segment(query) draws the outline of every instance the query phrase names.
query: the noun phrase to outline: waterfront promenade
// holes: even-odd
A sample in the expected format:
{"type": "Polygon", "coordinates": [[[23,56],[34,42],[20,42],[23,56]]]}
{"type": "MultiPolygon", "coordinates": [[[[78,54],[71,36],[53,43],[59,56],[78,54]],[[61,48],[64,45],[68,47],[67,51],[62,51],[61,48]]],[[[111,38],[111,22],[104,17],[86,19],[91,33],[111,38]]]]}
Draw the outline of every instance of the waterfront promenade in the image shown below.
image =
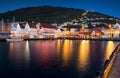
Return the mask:
{"type": "MultiPolygon", "coordinates": [[[[120,41],[120,39],[116,38],[81,38],[71,37],[73,38],[69,37],[59,37],[57,38],[22,38],[25,40],[51,40],[62,39],[75,40],[92,40],[105,41],[120,41]]],[[[0,41],[6,41],[6,38],[2,39],[0,39],[0,41]]]]}
{"type": "Polygon", "coordinates": [[[103,68],[99,76],[97,77],[100,78],[120,78],[120,73],[119,75],[120,69],[119,67],[120,63],[120,44],[118,44],[118,45],[114,50],[110,56],[108,60],[106,60],[103,68]]]}
{"type": "Polygon", "coordinates": [[[118,55],[111,69],[111,70],[108,75],[108,78],[120,78],[120,53],[118,53],[118,55]]]}

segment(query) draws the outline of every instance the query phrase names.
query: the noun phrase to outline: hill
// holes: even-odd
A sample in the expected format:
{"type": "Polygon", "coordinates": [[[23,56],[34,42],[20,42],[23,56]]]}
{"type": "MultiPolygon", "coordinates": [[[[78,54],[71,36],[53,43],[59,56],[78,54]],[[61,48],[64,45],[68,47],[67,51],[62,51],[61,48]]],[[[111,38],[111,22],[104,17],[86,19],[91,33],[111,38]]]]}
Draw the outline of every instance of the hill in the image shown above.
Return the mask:
{"type": "MultiPolygon", "coordinates": [[[[45,6],[40,6],[38,7],[31,7],[18,9],[13,11],[9,11],[5,13],[1,13],[0,15],[0,19],[2,19],[3,18],[8,20],[11,21],[13,20],[13,17],[15,17],[15,20],[18,21],[34,21],[39,22],[37,21],[42,22],[46,22],[55,23],[53,22],[57,23],[61,23],[67,21],[69,21],[73,19],[79,19],[85,11],[85,10],[80,9],[68,8],[61,7],[45,6]]],[[[89,18],[114,18],[111,16],[107,15],[96,12],[89,12],[86,16],[89,18]]]]}

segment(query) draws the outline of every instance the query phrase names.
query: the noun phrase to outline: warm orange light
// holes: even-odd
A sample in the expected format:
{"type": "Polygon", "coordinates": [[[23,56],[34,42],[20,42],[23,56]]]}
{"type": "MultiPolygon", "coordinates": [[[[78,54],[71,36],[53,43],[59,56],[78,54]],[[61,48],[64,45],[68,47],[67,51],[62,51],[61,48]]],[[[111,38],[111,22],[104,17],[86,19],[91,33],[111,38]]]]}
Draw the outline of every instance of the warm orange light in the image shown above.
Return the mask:
{"type": "Polygon", "coordinates": [[[78,68],[85,68],[87,64],[87,63],[89,60],[89,55],[90,49],[90,45],[89,41],[85,40],[82,40],[79,47],[79,51],[78,62],[78,68]]]}
{"type": "Polygon", "coordinates": [[[85,28],[82,24],[82,29],[86,29],[85,28]]]}
{"type": "Polygon", "coordinates": [[[59,58],[61,50],[60,48],[61,46],[60,47],[61,43],[61,40],[58,40],[57,43],[57,54],[59,58]]]}
{"type": "Polygon", "coordinates": [[[114,41],[108,41],[106,49],[106,53],[105,51],[106,55],[106,59],[110,59],[109,58],[115,47],[114,43],[112,42],[114,41]]]}
{"type": "Polygon", "coordinates": [[[13,38],[14,37],[12,33],[10,36],[10,38],[13,38]]]}
{"type": "Polygon", "coordinates": [[[14,53],[13,54],[14,50],[13,52],[14,48],[13,50],[14,46],[14,45],[15,44],[11,43],[9,45],[9,50],[10,54],[9,52],[11,58],[12,58],[14,53]]]}
{"type": "Polygon", "coordinates": [[[64,65],[65,67],[68,63],[70,59],[72,48],[72,42],[70,40],[66,40],[64,41],[63,50],[63,57],[64,65]]]}
{"type": "Polygon", "coordinates": [[[110,23],[108,26],[111,30],[112,26],[110,23]]]}

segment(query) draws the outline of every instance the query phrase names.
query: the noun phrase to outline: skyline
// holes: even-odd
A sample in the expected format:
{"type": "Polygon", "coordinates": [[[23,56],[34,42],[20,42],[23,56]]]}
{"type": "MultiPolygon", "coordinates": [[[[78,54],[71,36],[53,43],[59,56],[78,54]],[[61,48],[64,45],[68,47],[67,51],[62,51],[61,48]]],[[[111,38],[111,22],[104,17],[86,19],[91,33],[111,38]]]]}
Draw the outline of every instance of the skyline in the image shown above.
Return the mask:
{"type": "Polygon", "coordinates": [[[30,7],[39,6],[45,6],[43,5],[50,6],[55,6],[66,7],[71,8],[82,9],[92,11],[90,10],[98,12],[112,16],[120,18],[120,11],[118,6],[120,2],[119,0],[97,0],[99,1],[93,0],[88,0],[90,1],[86,0],[19,0],[21,1],[15,0],[10,0],[12,1],[8,0],[4,0],[0,2],[1,7],[0,12],[0,13],[4,13],[5,12],[14,10],[22,8],[30,7]]]}

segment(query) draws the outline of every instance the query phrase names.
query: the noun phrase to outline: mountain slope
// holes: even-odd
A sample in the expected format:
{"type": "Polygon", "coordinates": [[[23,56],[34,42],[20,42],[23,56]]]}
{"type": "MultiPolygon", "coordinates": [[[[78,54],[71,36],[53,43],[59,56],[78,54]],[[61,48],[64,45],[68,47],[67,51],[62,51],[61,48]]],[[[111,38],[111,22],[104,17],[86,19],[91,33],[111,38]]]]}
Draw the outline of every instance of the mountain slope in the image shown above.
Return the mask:
{"type": "MultiPolygon", "coordinates": [[[[12,21],[12,18],[15,17],[15,20],[18,21],[34,21],[38,22],[36,21],[43,22],[54,22],[61,23],[67,21],[69,21],[73,19],[76,19],[80,18],[85,11],[86,10],[79,9],[67,8],[61,7],[45,6],[41,6],[39,7],[31,7],[18,9],[13,11],[9,11],[5,13],[1,13],[0,15],[0,19],[4,18],[5,19],[10,19],[8,20],[12,21]]],[[[105,18],[109,18],[112,16],[110,16],[96,12],[89,12],[86,16],[90,18],[101,17],[105,18]]]]}

